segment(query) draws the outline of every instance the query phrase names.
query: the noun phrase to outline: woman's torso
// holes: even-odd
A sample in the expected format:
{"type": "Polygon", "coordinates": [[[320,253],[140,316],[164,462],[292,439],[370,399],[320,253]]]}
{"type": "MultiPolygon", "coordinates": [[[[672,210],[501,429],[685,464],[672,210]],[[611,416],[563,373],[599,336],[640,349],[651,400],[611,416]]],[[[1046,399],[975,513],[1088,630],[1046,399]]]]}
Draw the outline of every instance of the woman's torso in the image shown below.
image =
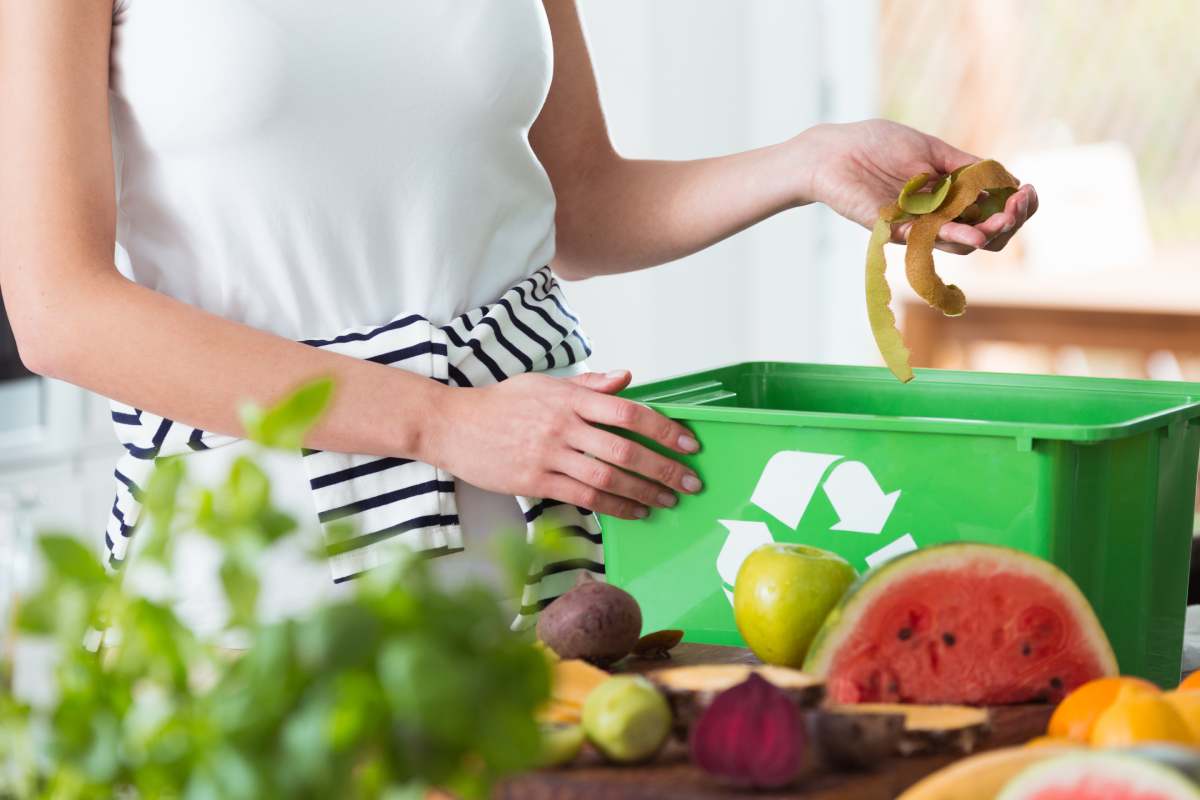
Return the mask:
{"type": "MultiPolygon", "coordinates": [[[[402,313],[419,312],[438,322],[492,300],[553,257],[554,196],[526,136],[548,90],[552,61],[549,33],[540,0],[437,0],[433,2],[278,0],[115,0],[111,76],[112,120],[118,172],[118,264],[134,281],[225,317],[291,338],[328,337],[349,327],[380,324],[402,313]]],[[[297,518],[305,532],[263,562],[266,614],[290,612],[335,592],[325,565],[306,565],[301,551],[319,545],[313,501],[299,455],[273,454],[262,463],[272,477],[274,502],[297,518]]],[[[458,497],[468,552],[443,559],[454,573],[481,574],[490,569],[480,537],[524,523],[515,501],[468,487],[458,497]]],[[[178,584],[180,612],[199,631],[216,631],[225,617],[211,552],[198,549],[178,584]]],[[[189,455],[189,471],[202,484],[219,481],[237,456],[255,452],[245,443],[189,455]]]]}
{"type": "Polygon", "coordinates": [[[554,198],[548,179],[526,137],[546,95],[552,68],[551,42],[539,0],[440,0],[433,2],[278,0],[119,0],[115,1],[111,83],[114,149],[118,165],[118,236],[120,268],[135,281],[215,313],[292,338],[329,335],[347,327],[382,323],[402,311],[423,313],[438,322],[489,300],[552,258],[554,198]]]}

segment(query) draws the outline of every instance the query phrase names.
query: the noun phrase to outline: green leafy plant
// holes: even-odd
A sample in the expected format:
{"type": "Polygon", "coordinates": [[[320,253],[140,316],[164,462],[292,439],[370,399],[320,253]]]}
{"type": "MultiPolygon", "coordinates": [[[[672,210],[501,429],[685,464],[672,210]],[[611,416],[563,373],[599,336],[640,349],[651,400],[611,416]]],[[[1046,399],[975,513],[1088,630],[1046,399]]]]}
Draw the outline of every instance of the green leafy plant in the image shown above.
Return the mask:
{"type": "MultiPolygon", "coordinates": [[[[98,557],[71,535],[47,534],[37,539],[48,573],[40,588],[20,604],[19,634],[55,642],[54,700],[41,706],[0,695],[0,797],[69,799],[103,797],[221,799],[361,797],[380,798],[422,797],[427,787],[437,786],[464,798],[485,797],[496,778],[534,765],[540,746],[534,711],[550,694],[546,659],[528,640],[513,633],[496,590],[475,584],[449,590],[436,583],[422,558],[410,557],[364,575],[352,596],[323,606],[305,616],[267,624],[257,619],[258,561],[264,549],[295,530],[295,522],[271,505],[269,477],[250,458],[236,460],[223,484],[208,489],[189,484],[182,459],[163,460],[146,490],[141,559],[170,573],[176,532],[194,530],[220,544],[220,579],[230,608],[229,627],[246,636],[248,648],[235,654],[198,639],[174,614],[169,597],[155,599],[123,590],[121,578],[106,571],[98,557]]],[[[326,380],[303,388],[273,409],[245,413],[249,435],[265,446],[296,448],[327,402],[333,387],[326,380]]],[[[510,541],[501,556],[518,580],[533,556],[523,543],[510,541]]]]}

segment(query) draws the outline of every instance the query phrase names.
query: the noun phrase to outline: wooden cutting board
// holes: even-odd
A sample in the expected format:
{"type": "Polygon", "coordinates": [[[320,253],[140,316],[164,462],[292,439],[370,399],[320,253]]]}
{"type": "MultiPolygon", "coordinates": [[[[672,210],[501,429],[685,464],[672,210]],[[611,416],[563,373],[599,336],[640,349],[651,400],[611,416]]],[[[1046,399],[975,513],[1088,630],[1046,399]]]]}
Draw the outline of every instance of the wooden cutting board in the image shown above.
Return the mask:
{"type": "MultiPolygon", "coordinates": [[[[690,798],[803,798],[807,800],[890,800],[922,778],[957,759],[954,755],[938,755],[892,758],[870,773],[825,774],[783,792],[742,792],[720,786],[688,763],[685,746],[673,742],[653,764],[634,767],[606,766],[595,753],[586,753],[576,765],[563,769],[531,773],[508,780],[497,789],[496,797],[508,800],[683,800],[690,798]]],[[[1006,706],[992,710],[992,731],[980,749],[1019,744],[1043,733],[1053,709],[1050,705],[1006,706]]],[[[759,663],[749,651],[739,648],[684,643],[677,647],[669,661],[631,663],[630,669],[642,672],[673,666],[720,663],[759,663]]]]}

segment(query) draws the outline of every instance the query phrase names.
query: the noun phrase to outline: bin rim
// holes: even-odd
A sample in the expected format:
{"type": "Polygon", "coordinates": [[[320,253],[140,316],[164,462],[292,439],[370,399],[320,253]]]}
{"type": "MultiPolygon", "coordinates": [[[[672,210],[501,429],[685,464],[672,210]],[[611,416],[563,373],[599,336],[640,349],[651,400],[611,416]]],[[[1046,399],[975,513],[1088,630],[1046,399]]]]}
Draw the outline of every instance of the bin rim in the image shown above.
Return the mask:
{"type": "Polygon", "coordinates": [[[1067,392],[1155,396],[1170,404],[1157,411],[1113,423],[1083,424],[1016,422],[947,417],[895,416],[815,411],[727,407],[669,401],[689,390],[720,389],[720,373],[731,369],[804,371],[812,376],[875,383],[895,383],[895,378],[883,367],[747,360],[636,385],[622,392],[622,396],[644,404],[674,419],[838,429],[877,430],[1013,438],[1019,441],[1044,440],[1099,442],[1128,437],[1154,429],[1174,427],[1200,418],[1200,383],[1127,379],[927,369],[915,369],[916,380],[942,384],[1026,388],[1051,388],[1067,392]]]}

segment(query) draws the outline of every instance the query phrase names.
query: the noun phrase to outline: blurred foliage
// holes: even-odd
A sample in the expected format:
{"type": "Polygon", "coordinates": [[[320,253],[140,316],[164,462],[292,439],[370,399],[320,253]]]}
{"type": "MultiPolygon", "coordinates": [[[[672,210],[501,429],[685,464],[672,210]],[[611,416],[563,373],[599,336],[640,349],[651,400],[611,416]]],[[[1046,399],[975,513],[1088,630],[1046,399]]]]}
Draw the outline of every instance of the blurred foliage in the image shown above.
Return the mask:
{"type": "MultiPolygon", "coordinates": [[[[425,560],[414,556],[362,575],[353,595],[299,617],[267,624],[257,619],[258,559],[264,549],[296,528],[293,520],[270,505],[270,481],[252,459],[238,459],[221,485],[210,489],[189,486],[182,459],[164,459],[145,492],[147,520],[137,535],[148,538],[138,558],[170,575],[173,532],[190,528],[212,539],[221,547],[220,579],[231,610],[228,627],[245,635],[250,645],[238,654],[199,640],[174,614],[169,598],[153,599],[122,591],[121,578],[106,571],[99,557],[69,534],[43,534],[37,543],[48,567],[44,584],[21,603],[18,624],[22,636],[47,638],[56,644],[55,700],[43,708],[0,695],[0,798],[180,798],[184,800],[283,798],[416,798],[433,785],[465,798],[484,797],[497,777],[529,767],[537,758],[539,740],[533,712],[550,694],[546,660],[528,640],[511,632],[501,599],[493,589],[473,584],[448,591],[432,579],[425,560]]],[[[332,395],[328,381],[305,387],[273,409],[246,412],[250,434],[262,444],[294,449],[332,395]]],[[[518,539],[511,539],[500,555],[518,586],[535,554],[518,539]]]]}

